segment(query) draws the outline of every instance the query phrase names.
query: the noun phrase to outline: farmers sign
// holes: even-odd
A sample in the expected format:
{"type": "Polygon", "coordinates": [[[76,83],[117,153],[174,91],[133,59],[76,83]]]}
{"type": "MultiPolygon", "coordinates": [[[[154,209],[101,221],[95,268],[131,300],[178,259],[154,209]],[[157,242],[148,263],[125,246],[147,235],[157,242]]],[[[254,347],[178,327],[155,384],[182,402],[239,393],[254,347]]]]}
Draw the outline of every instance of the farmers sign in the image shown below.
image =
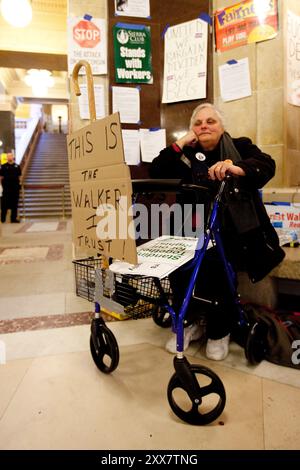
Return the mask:
{"type": "Polygon", "coordinates": [[[278,32],[278,13],[277,0],[245,0],[225,8],[220,9],[214,12],[214,18],[216,45],[216,50],[222,52],[237,47],[252,43],[274,38],[278,32]]]}
{"type": "Polygon", "coordinates": [[[68,20],[68,68],[69,74],[71,74],[75,63],[81,60],[87,60],[90,64],[94,75],[107,73],[107,56],[106,33],[106,24],[104,19],[97,18],[93,18],[89,20],[81,18],[76,18],[70,17],[68,20]]]}

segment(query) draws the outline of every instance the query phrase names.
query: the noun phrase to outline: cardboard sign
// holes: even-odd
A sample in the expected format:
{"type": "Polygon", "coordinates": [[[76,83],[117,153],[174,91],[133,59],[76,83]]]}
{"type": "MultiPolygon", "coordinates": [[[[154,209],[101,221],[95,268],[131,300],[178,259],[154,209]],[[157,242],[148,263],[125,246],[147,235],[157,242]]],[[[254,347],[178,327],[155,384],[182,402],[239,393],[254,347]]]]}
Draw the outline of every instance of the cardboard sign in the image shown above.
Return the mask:
{"type": "Polygon", "coordinates": [[[134,224],[130,212],[132,193],[132,188],[129,167],[125,164],[119,112],[101,120],[95,121],[89,125],[67,136],[73,223],[73,237],[75,245],[85,249],[90,255],[95,256],[99,254],[137,264],[136,241],[128,231],[128,227],[134,228],[134,224]],[[115,229],[113,234],[111,229],[114,225],[108,226],[107,235],[99,238],[99,232],[103,233],[107,222],[111,222],[113,217],[115,221],[115,229]]]}

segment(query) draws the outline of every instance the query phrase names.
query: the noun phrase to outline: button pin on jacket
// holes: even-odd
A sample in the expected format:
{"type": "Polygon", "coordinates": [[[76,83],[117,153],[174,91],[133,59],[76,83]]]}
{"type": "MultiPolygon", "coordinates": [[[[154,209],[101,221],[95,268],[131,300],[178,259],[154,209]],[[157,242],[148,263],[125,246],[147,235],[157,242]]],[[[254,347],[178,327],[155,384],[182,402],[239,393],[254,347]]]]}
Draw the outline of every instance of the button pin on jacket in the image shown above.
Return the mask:
{"type": "Polygon", "coordinates": [[[206,156],[202,153],[201,152],[197,152],[195,155],[196,159],[200,161],[202,161],[206,160],[206,156]]]}

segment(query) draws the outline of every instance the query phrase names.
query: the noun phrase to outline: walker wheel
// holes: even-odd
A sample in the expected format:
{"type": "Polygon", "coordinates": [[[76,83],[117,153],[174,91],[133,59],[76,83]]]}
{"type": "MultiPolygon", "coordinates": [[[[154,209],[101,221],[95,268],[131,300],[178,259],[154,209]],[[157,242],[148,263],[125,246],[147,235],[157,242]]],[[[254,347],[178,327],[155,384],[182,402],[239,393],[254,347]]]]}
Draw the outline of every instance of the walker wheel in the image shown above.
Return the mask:
{"type": "Polygon", "coordinates": [[[267,338],[268,328],[267,324],[261,321],[256,321],[252,326],[250,330],[246,341],[245,350],[245,355],[250,364],[255,365],[261,362],[265,357],[267,349],[267,338]]]}
{"type": "Polygon", "coordinates": [[[107,326],[103,326],[98,330],[101,334],[94,337],[91,334],[90,339],[90,349],[92,357],[98,369],[103,372],[109,374],[117,368],[119,361],[119,350],[117,342],[111,330],[106,327],[107,326]]]}
{"type": "Polygon", "coordinates": [[[172,318],[168,311],[164,308],[160,306],[158,306],[152,315],[153,321],[159,326],[163,328],[167,328],[171,327],[172,323],[172,318]]]}
{"type": "Polygon", "coordinates": [[[199,385],[198,396],[193,403],[187,392],[186,384],[182,384],[179,377],[175,371],[169,382],[167,393],[169,403],[172,410],[178,417],[189,424],[198,425],[205,425],[210,423],[219,417],[225,407],[226,395],[223,384],[219,377],[210,369],[200,365],[192,364],[189,367],[199,385]],[[175,401],[174,392],[178,395],[175,401]]]}

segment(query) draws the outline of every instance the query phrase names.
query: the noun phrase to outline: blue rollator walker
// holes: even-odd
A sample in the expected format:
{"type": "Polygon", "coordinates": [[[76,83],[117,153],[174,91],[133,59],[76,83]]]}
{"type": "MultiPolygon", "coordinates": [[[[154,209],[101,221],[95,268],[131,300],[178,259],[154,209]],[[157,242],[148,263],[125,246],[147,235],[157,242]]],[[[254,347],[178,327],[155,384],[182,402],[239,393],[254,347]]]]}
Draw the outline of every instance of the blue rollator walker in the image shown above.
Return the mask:
{"type": "MultiPolygon", "coordinates": [[[[209,424],[220,416],[225,406],[226,400],[226,394],[222,381],[210,368],[197,364],[190,364],[183,351],[184,331],[184,321],[189,304],[192,298],[198,273],[206,251],[210,242],[215,246],[222,261],[227,278],[233,301],[233,308],[237,308],[238,318],[237,327],[238,335],[245,350],[246,357],[250,364],[257,364],[264,358],[266,347],[266,331],[264,326],[260,321],[252,324],[248,321],[247,315],[242,306],[236,288],[236,275],[226,258],[221,237],[218,216],[219,208],[227,181],[226,177],[221,183],[209,214],[205,229],[204,237],[199,237],[194,258],[180,269],[192,269],[189,283],[179,312],[174,311],[160,279],[153,278],[154,283],[160,295],[153,318],[156,323],[163,327],[170,325],[170,318],[177,338],[177,352],[174,358],[174,365],[175,371],[168,384],[167,395],[170,406],[174,413],[182,420],[190,424],[201,425],[209,424]],[[188,402],[188,406],[181,407],[181,403],[176,400],[177,389],[184,391],[188,402]]],[[[91,354],[96,365],[103,373],[110,373],[117,368],[119,360],[119,350],[117,342],[113,334],[106,325],[100,314],[100,304],[95,301],[95,317],[92,321],[90,342],[91,354]],[[105,361],[109,358],[109,364],[105,361]]],[[[183,193],[187,191],[208,191],[201,186],[180,184],[180,180],[133,180],[132,184],[134,193],[147,193],[175,191],[177,193],[183,193]]]]}

